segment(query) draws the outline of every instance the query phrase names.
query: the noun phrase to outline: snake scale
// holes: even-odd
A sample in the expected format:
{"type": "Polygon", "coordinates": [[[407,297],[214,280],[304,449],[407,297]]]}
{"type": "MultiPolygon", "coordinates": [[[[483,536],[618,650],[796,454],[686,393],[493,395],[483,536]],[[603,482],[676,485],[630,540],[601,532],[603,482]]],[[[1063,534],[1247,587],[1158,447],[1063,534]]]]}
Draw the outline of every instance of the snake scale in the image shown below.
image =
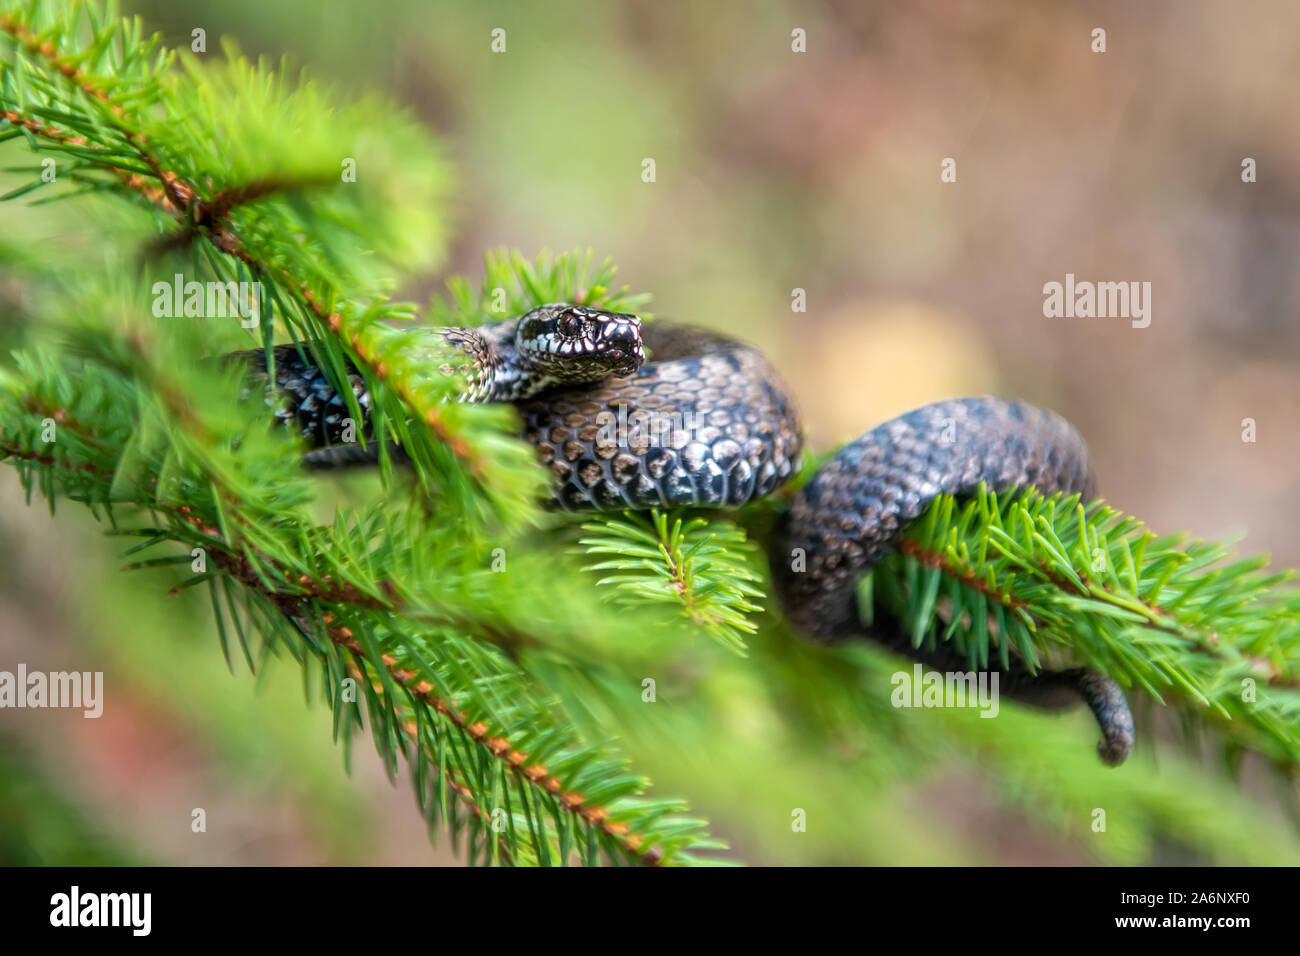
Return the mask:
{"type": "MultiPolygon", "coordinates": [[[[523,422],[522,437],[534,445],[554,476],[553,503],[566,510],[642,509],[661,506],[736,507],[774,492],[798,471],[802,435],[795,406],[767,357],[752,346],[697,328],[566,304],[542,306],[518,318],[479,326],[435,330],[466,358],[443,371],[459,371],[467,383],[461,401],[514,403],[523,422]]],[[[797,493],[777,522],[769,550],[775,592],[795,630],[826,643],[864,635],[939,670],[966,672],[968,663],[945,645],[915,648],[895,621],[861,626],[854,583],[897,543],[908,526],[938,494],[970,495],[984,482],[998,491],[1032,487],[1044,493],[1093,494],[1086,447],[1075,429],[1054,413],[1020,402],[983,397],[944,401],[918,408],[869,431],[840,450],[797,493]]],[[[348,408],[327,376],[293,345],[275,349],[275,381],[267,386],[280,419],[301,432],[310,447],[303,461],[317,468],[375,461],[375,445],[343,444],[348,408]]],[[[1122,763],[1134,746],[1133,720],[1122,691],[1110,678],[1084,668],[1038,672],[997,669],[1000,693],[1033,706],[1055,709],[1085,702],[1103,731],[1097,750],[1108,765],[1122,763]]],[[[368,426],[370,403],[363,378],[351,368],[347,379],[368,426]]],[[[238,353],[251,367],[266,369],[263,351],[238,353]]]]}

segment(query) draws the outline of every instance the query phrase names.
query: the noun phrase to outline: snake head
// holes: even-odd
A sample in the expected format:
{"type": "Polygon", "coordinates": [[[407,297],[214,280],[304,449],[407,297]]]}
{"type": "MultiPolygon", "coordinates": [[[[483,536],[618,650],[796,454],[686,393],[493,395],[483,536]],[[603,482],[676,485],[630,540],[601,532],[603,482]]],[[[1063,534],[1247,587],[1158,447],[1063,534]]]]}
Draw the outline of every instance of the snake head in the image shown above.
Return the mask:
{"type": "Polygon", "coordinates": [[[632,314],[607,312],[568,304],[551,304],[536,308],[521,317],[516,330],[515,345],[521,359],[537,373],[553,382],[569,384],[594,383],[610,376],[625,376],[634,373],[645,360],[640,318],[632,314]]]}

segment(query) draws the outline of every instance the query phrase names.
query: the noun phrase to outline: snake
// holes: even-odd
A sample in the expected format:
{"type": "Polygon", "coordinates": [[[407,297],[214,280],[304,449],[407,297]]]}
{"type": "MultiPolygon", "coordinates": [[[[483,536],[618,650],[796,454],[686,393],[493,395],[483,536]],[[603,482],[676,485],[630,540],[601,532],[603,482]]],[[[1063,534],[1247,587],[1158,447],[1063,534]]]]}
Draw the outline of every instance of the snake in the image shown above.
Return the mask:
{"type": "MultiPolygon", "coordinates": [[[[688,325],[567,303],[538,306],[518,317],[472,326],[433,329],[457,359],[439,368],[463,377],[459,401],[513,403],[521,422],[519,437],[534,446],[552,476],[550,504],[567,512],[678,507],[733,509],[773,494],[800,472],[804,438],[796,406],[776,369],[758,348],[722,334],[688,325]]],[[[768,551],[773,589],[794,632],[826,645],[863,637],[939,670],[967,673],[970,664],[948,645],[914,645],[904,627],[880,612],[864,627],[856,583],[898,545],[908,528],[939,495],[971,496],[984,486],[1003,494],[1027,488],[1091,499],[1095,490],[1086,445],[1076,429],[1058,414],[1024,402],[985,396],[938,401],[886,421],[839,449],[794,494],[775,522],[768,551]]],[[[332,380],[298,345],[279,345],[268,375],[264,350],[237,353],[261,379],[278,419],[304,436],[306,466],[320,469],[375,462],[377,443],[348,441],[349,406],[332,380]]],[[[1119,765],[1134,749],[1134,721],[1124,695],[1113,679],[1088,667],[1035,671],[1013,664],[982,671],[999,676],[998,693],[1039,709],[1058,710],[1083,702],[1092,711],[1102,735],[1096,748],[1104,764],[1119,765]]],[[[368,430],[372,405],[364,377],[350,364],[345,375],[368,430]]]]}

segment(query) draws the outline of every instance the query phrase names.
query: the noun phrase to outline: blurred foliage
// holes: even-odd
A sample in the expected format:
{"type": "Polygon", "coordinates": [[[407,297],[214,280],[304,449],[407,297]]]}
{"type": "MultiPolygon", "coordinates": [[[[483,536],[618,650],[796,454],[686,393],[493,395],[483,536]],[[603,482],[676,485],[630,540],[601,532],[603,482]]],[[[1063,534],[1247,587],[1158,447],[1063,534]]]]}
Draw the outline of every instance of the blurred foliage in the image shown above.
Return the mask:
{"type": "Polygon", "coordinates": [[[114,841],[105,833],[101,822],[89,817],[84,809],[72,805],[57,783],[49,779],[42,768],[12,742],[0,739],[0,866],[114,866],[137,865],[144,862],[136,852],[114,841]]]}

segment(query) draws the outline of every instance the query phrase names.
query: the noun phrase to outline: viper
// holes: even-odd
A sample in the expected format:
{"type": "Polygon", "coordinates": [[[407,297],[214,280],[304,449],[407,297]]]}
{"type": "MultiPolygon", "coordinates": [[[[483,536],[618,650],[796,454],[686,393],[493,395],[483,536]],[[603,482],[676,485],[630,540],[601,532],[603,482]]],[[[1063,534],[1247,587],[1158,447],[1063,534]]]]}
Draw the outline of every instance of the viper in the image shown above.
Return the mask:
{"type": "MultiPolygon", "coordinates": [[[[735,508],[773,493],[798,472],[803,438],[795,406],[775,369],[757,348],[699,328],[563,303],[540,306],[517,318],[474,327],[434,329],[458,359],[439,367],[462,377],[461,401],[514,403],[522,420],[521,434],[551,470],[553,504],[572,511],[690,507],[735,508]]],[[[928,404],[879,425],[840,449],[798,490],[776,523],[768,551],[775,593],[794,629],[811,639],[830,643],[866,637],[942,671],[967,671],[967,661],[945,645],[915,647],[897,621],[875,612],[871,628],[863,627],[855,583],[897,545],[911,522],[939,495],[970,496],[983,484],[1002,493],[1028,488],[1091,499],[1094,490],[1085,443],[1069,422],[1049,411],[1018,401],[978,396],[928,404]]],[[[375,461],[375,442],[357,443],[346,403],[329,378],[297,346],[276,346],[273,378],[264,382],[281,421],[302,433],[309,447],[303,461],[313,469],[375,461]]],[[[1083,702],[1091,709],[1103,734],[1097,748],[1104,762],[1117,766],[1134,748],[1134,723],[1124,695],[1112,679],[1086,667],[1031,673],[1021,665],[996,671],[1001,694],[1032,706],[1052,710],[1083,702]]],[[[364,378],[351,367],[346,376],[367,430],[371,405],[364,378]]],[[[261,350],[238,354],[265,377],[265,354],[261,350]]]]}

